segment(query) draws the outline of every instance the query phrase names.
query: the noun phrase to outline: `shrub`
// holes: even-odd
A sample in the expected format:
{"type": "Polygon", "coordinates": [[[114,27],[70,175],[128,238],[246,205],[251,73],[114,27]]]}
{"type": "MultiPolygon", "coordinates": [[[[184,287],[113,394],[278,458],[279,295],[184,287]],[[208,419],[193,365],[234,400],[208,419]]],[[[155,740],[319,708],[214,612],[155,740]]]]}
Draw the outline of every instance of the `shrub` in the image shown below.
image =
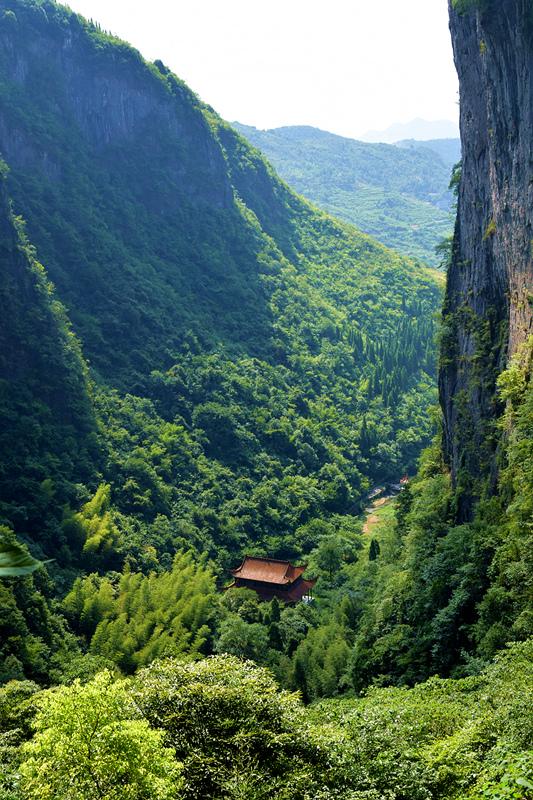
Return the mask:
{"type": "Polygon", "coordinates": [[[173,747],[184,766],[184,797],[188,800],[204,800],[209,797],[289,798],[305,800],[306,793],[323,780],[327,764],[327,753],[307,724],[297,695],[280,690],[267,670],[228,655],[213,657],[197,663],[185,663],[174,660],[156,663],[139,673],[135,682],[135,701],[151,725],[165,731],[167,743],[173,747]],[[248,787],[243,795],[234,793],[236,783],[248,787]]]}
{"type": "Polygon", "coordinates": [[[82,686],[77,680],[72,686],[47,691],[41,696],[35,724],[36,732],[34,739],[24,747],[25,759],[21,767],[23,796],[29,800],[66,800],[74,797],[79,800],[176,800],[180,771],[172,750],[162,746],[163,734],[150,728],[146,720],[141,719],[128,697],[128,682],[122,681],[114,682],[110,672],[102,672],[90,683],[82,686]]]}

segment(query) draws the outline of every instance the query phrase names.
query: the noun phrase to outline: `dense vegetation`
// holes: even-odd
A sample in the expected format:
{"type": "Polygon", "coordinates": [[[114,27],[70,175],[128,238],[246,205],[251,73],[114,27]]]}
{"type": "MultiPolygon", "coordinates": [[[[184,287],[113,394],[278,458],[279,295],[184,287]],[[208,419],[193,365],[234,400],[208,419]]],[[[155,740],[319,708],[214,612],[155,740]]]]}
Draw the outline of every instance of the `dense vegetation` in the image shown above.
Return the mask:
{"type": "Polygon", "coordinates": [[[341,137],[312,127],[296,126],[263,131],[249,126],[236,124],[237,129],[270,160],[283,179],[291,186],[321,208],[350,223],[400,252],[435,266],[440,264],[434,248],[452,231],[451,197],[448,191],[449,174],[454,163],[461,159],[457,140],[444,140],[432,142],[400,142],[399,146],[384,144],[371,144],[341,137]]]}
{"type": "Polygon", "coordinates": [[[0,691],[0,791],[6,800],[71,797],[140,800],[204,800],[211,797],[259,800],[266,797],[334,800],[526,800],[531,797],[531,714],[532,645],[521,644],[500,655],[493,665],[478,676],[455,681],[434,679],[413,689],[373,689],[359,699],[323,702],[306,710],[294,695],[279,691],[268,671],[227,656],[191,663],[173,660],[156,662],[130,679],[120,679],[106,670],[87,683],[77,682],[41,693],[31,682],[12,683],[0,691]]]}
{"type": "MultiPolygon", "coordinates": [[[[83,591],[119,592],[115,612],[102,605],[102,618],[108,633],[123,624],[120,597],[130,589],[126,574],[165,573],[160,586],[173,586],[175,551],[211,558],[216,580],[248,550],[296,559],[309,555],[325,531],[352,532],[370,485],[412,470],[431,429],[426,409],[435,398],[434,313],[441,297],[438,277],[311,207],[285,187],[262,157],[200,101],[160,63],[147,65],[136,51],[54,3],[6,0],[0,22],[0,145],[10,168],[2,169],[15,211],[25,217],[28,235],[3,194],[2,292],[11,299],[2,321],[2,448],[0,521],[7,537],[23,539],[37,557],[54,559],[48,570],[2,586],[6,598],[2,640],[4,675],[54,681],[81,645],[122,665],[142,663],[145,648],[158,650],[154,629],[135,633],[119,657],[94,620],[94,631],[56,599],[66,596],[80,572],[111,578],[90,578],[83,591]]],[[[177,653],[189,635],[205,653],[214,648],[215,623],[210,615],[172,634],[177,653]]],[[[141,591],[156,590],[148,578],[141,591]]]]}
{"type": "MultiPolygon", "coordinates": [[[[496,427],[502,439],[498,457],[499,481],[495,488],[490,472],[475,477],[480,498],[471,522],[457,522],[457,502],[463,487],[460,482],[452,487],[449,471],[443,459],[440,437],[423,454],[417,476],[394,502],[372,511],[357,552],[349,551],[340,539],[324,537],[311,565],[322,578],[317,588],[319,598],[314,617],[306,616],[307,631],[294,646],[284,646],[290,661],[276,661],[279,677],[311,700],[362,688],[370,683],[403,685],[418,682],[436,674],[460,677],[479,673],[508,642],[530,638],[533,628],[533,577],[531,519],[533,499],[533,377],[531,373],[533,340],[528,340],[498,380],[500,398],[506,409],[496,427]],[[320,552],[329,541],[335,552],[328,551],[321,564],[320,552]],[[332,575],[328,574],[327,563],[335,563],[332,575]]],[[[282,641],[289,641],[283,629],[287,612],[282,612],[282,641]]]]}
{"type": "MultiPolygon", "coordinates": [[[[161,64],[147,65],[137,52],[49,0],[5,0],[0,23],[0,143],[4,157],[0,198],[0,446],[0,800],[195,800],[274,797],[287,800],[531,800],[531,777],[531,520],[533,509],[533,342],[528,340],[498,382],[500,420],[490,420],[491,435],[499,440],[497,484],[489,473],[469,476],[479,502],[471,521],[456,523],[463,476],[452,486],[439,441],[424,450],[416,478],[395,498],[383,498],[363,515],[369,488],[414,470],[432,427],[427,408],[435,398],[434,313],[440,298],[439,277],[310,206],[281,182],[261,156],[161,64]],[[305,561],[317,581],[314,601],[289,607],[239,588],[222,591],[229,569],[246,551],[305,561]]],[[[442,335],[442,360],[451,358],[447,328],[442,335]]],[[[487,343],[482,329],[473,358],[481,358],[487,343]]]]}

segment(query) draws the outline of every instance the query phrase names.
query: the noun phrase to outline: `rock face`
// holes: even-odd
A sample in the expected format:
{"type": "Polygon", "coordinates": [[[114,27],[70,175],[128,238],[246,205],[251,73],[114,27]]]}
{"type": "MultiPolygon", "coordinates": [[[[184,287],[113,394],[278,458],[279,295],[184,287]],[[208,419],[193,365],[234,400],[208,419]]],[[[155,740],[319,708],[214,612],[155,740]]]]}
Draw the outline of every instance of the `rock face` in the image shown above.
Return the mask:
{"type": "Polygon", "coordinates": [[[459,498],[458,520],[469,519],[479,487],[478,482],[496,474],[494,452],[498,442],[492,426],[498,411],[494,387],[498,372],[532,331],[533,275],[532,259],[533,183],[533,93],[532,76],[533,54],[533,21],[525,0],[458,3],[450,1],[450,25],[460,88],[463,163],[452,262],[449,273],[445,304],[440,389],[445,422],[445,450],[459,498]]]}
{"type": "MultiPolygon", "coordinates": [[[[141,149],[145,154],[145,167],[157,182],[163,157],[167,181],[174,190],[165,194],[165,204],[179,207],[185,202],[224,208],[231,204],[232,192],[227,177],[224,159],[213,138],[194,94],[160,64],[149,69],[134,49],[124,44],[114,47],[95,44],[74,15],[63,15],[63,10],[48,3],[41,7],[10,2],[14,17],[9,24],[4,23],[0,30],[0,60],[3,75],[22,97],[31,95],[35,104],[48,101],[47,116],[50,127],[59,119],[61,125],[71,125],[71,134],[98,164],[113,163],[118,148],[141,149]],[[53,106],[49,104],[51,92],[54,98],[53,106]]],[[[57,143],[51,142],[49,148],[35,149],[35,133],[22,106],[18,115],[9,113],[10,103],[0,105],[0,150],[13,168],[42,170],[48,177],[61,177],[61,165],[57,155],[57,143]]]]}

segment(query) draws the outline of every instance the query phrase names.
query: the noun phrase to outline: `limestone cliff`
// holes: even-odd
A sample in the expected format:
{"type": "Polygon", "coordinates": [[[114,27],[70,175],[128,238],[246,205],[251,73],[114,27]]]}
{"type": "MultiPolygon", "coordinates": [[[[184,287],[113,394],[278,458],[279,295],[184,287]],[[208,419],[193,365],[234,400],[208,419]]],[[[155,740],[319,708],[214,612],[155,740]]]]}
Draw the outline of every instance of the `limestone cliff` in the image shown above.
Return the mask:
{"type": "Polygon", "coordinates": [[[445,302],[440,387],[445,423],[445,451],[458,492],[458,518],[469,519],[479,487],[478,480],[491,476],[494,482],[497,439],[493,424],[498,411],[495,390],[496,375],[532,329],[533,276],[532,259],[533,175],[533,147],[532,22],[527,0],[502,0],[496,2],[461,2],[450,0],[450,23],[455,59],[460,82],[461,132],[463,160],[453,252],[445,302]]]}
{"type": "Polygon", "coordinates": [[[38,169],[53,178],[61,178],[62,141],[58,136],[57,120],[70,129],[70,138],[76,137],[95,162],[111,167],[121,152],[142,152],[145,169],[158,191],[143,192],[144,203],[178,207],[184,202],[201,203],[223,208],[230,204],[232,196],[223,157],[212,136],[195,95],[160,63],[148,66],[133,48],[117,40],[116,44],[98,39],[98,30],[84,27],[76,15],[68,15],[53,3],[39,5],[9,2],[0,27],[0,59],[6,95],[0,106],[0,149],[11,166],[18,169],[38,169]],[[30,124],[28,97],[39,112],[45,113],[49,142],[36,146],[37,123],[30,124]],[[17,93],[21,101],[17,113],[13,112],[11,101],[17,93]],[[162,158],[164,162],[165,180],[161,175],[162,158]]]}

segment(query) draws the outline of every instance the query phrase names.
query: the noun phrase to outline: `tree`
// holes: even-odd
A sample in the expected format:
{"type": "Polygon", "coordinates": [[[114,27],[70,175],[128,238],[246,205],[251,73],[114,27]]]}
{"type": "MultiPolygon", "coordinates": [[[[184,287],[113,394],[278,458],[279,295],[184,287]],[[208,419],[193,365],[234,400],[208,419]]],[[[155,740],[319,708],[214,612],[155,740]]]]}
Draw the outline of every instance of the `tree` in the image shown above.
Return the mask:
{"type": "Polygon", "coordinates": [[[265,661],[269,646],[269,637],[267,628],[259,623],[248,623],[239,616],[230,614],[221,625],[219,637],[215,648],[218,653],[225,653],[252,660],[260,663],[265,661]]]}
{"type": "Polygon", "coordinates": [[[329,763],[324,740],[308,725],[304,711],[296,695],[279,690],[269,671],[225,654],[194,663],[171,660],[156,662],[139,673],[134,680],[135,702],[149,721],[166,731],[166,740],[175,748],[177,756],[183,764],[185,800],[206,800],[210,798],[235,798],[259,800],[268,797],[285,797],[297,800],[312,797],[324,797],[322,791],[329,778],[328,771],[329,763]],[[236,782],[242,791],[236,792],[236,782]]]}
{"type": "Polygon", "coordinates": [[[410,486],[408,483],[397,497],[396,504],[396,516],[398,528],[400,534],[406,533],[406,522],[413,503],[413,494],[410,486]]]}
{"type": "Polygon", "coordinates": [[[368,554],[369,561],[375,561],[378,557],[380,553],[380,545],[376,539],[372,539],[370,544],[369,551],[369,556],[368,554]]]}
{"type": "Polygon", "coordinates": [[[63,529],[69,540],[82,546],[85,556],[99,564],[102,559],[107,563],[106,559],[113,563],[117,561],[116,552],[120,547],[120,531],[115,523],[110,509],[111,501],[111,486],[106,484],[101,484],[92,499],[83,506],[79,513],[66,512],[63,522],[63,529]]]}
{"type": "Polygon", "coordinates": [[[275,597],[271,600],[270,606],[269,621],[272,623],[279,623],[281,616],[281,610],[279,600],[275,597]]]}
{"type": "Polygon", "coordinates": [[[311,701],[323,696],[333,696],[339,692],[341,680],[346,670],[350,653],[350,649],[345,640],[344,632],[340,626],[333,622],[310,630],[305,638],[298,647],[293,657],[293,683],[302,693],[303,699],[311,701]]]}
{"type": "Polygon", "coordinates": [[[196,564],[192,553],[177,552],[175,556],[172,571],[146,574],[125,569],[115,587],[107,576],[102,578],[95,574],[78,579],[64,601],[64,607],[76,631],[86,636],[92,654],[101,656],[116,663],[123,672],[134,672],[137,667],[148,664],[152,659],[183,654],[197,654],[205,648],[214,627],[218,601],[211,569],[203,563],[196,564]]]}
{"type": "Polygon", "coordinates": [[[151,728],[147,721],[142,719],[129,699],[127,681],[114,682],[111,673],[105,671],[96,676],[92,682],[82,686],[78,680],[70,686],[47,691],[41,697],[35,723],[36,733],[34,739],[22,748],[25,758],[21,767],[23,794],[29,800],[66,800],[71,797],[80,800],[177,800],[180,783],[180,767],[175,759],[173,750],[163,746],[163,733],[151,728]]]}
{"type": "Polygon", "coordinates": [[[342,540],[338,537],[334,535],[325,537],[321,540],[318,547],[314,552],[312,556],[312,564],[321,573],[326,573],[331,581],[333,580],[333,575],[341,569],[344,548],[342,540]]]}

